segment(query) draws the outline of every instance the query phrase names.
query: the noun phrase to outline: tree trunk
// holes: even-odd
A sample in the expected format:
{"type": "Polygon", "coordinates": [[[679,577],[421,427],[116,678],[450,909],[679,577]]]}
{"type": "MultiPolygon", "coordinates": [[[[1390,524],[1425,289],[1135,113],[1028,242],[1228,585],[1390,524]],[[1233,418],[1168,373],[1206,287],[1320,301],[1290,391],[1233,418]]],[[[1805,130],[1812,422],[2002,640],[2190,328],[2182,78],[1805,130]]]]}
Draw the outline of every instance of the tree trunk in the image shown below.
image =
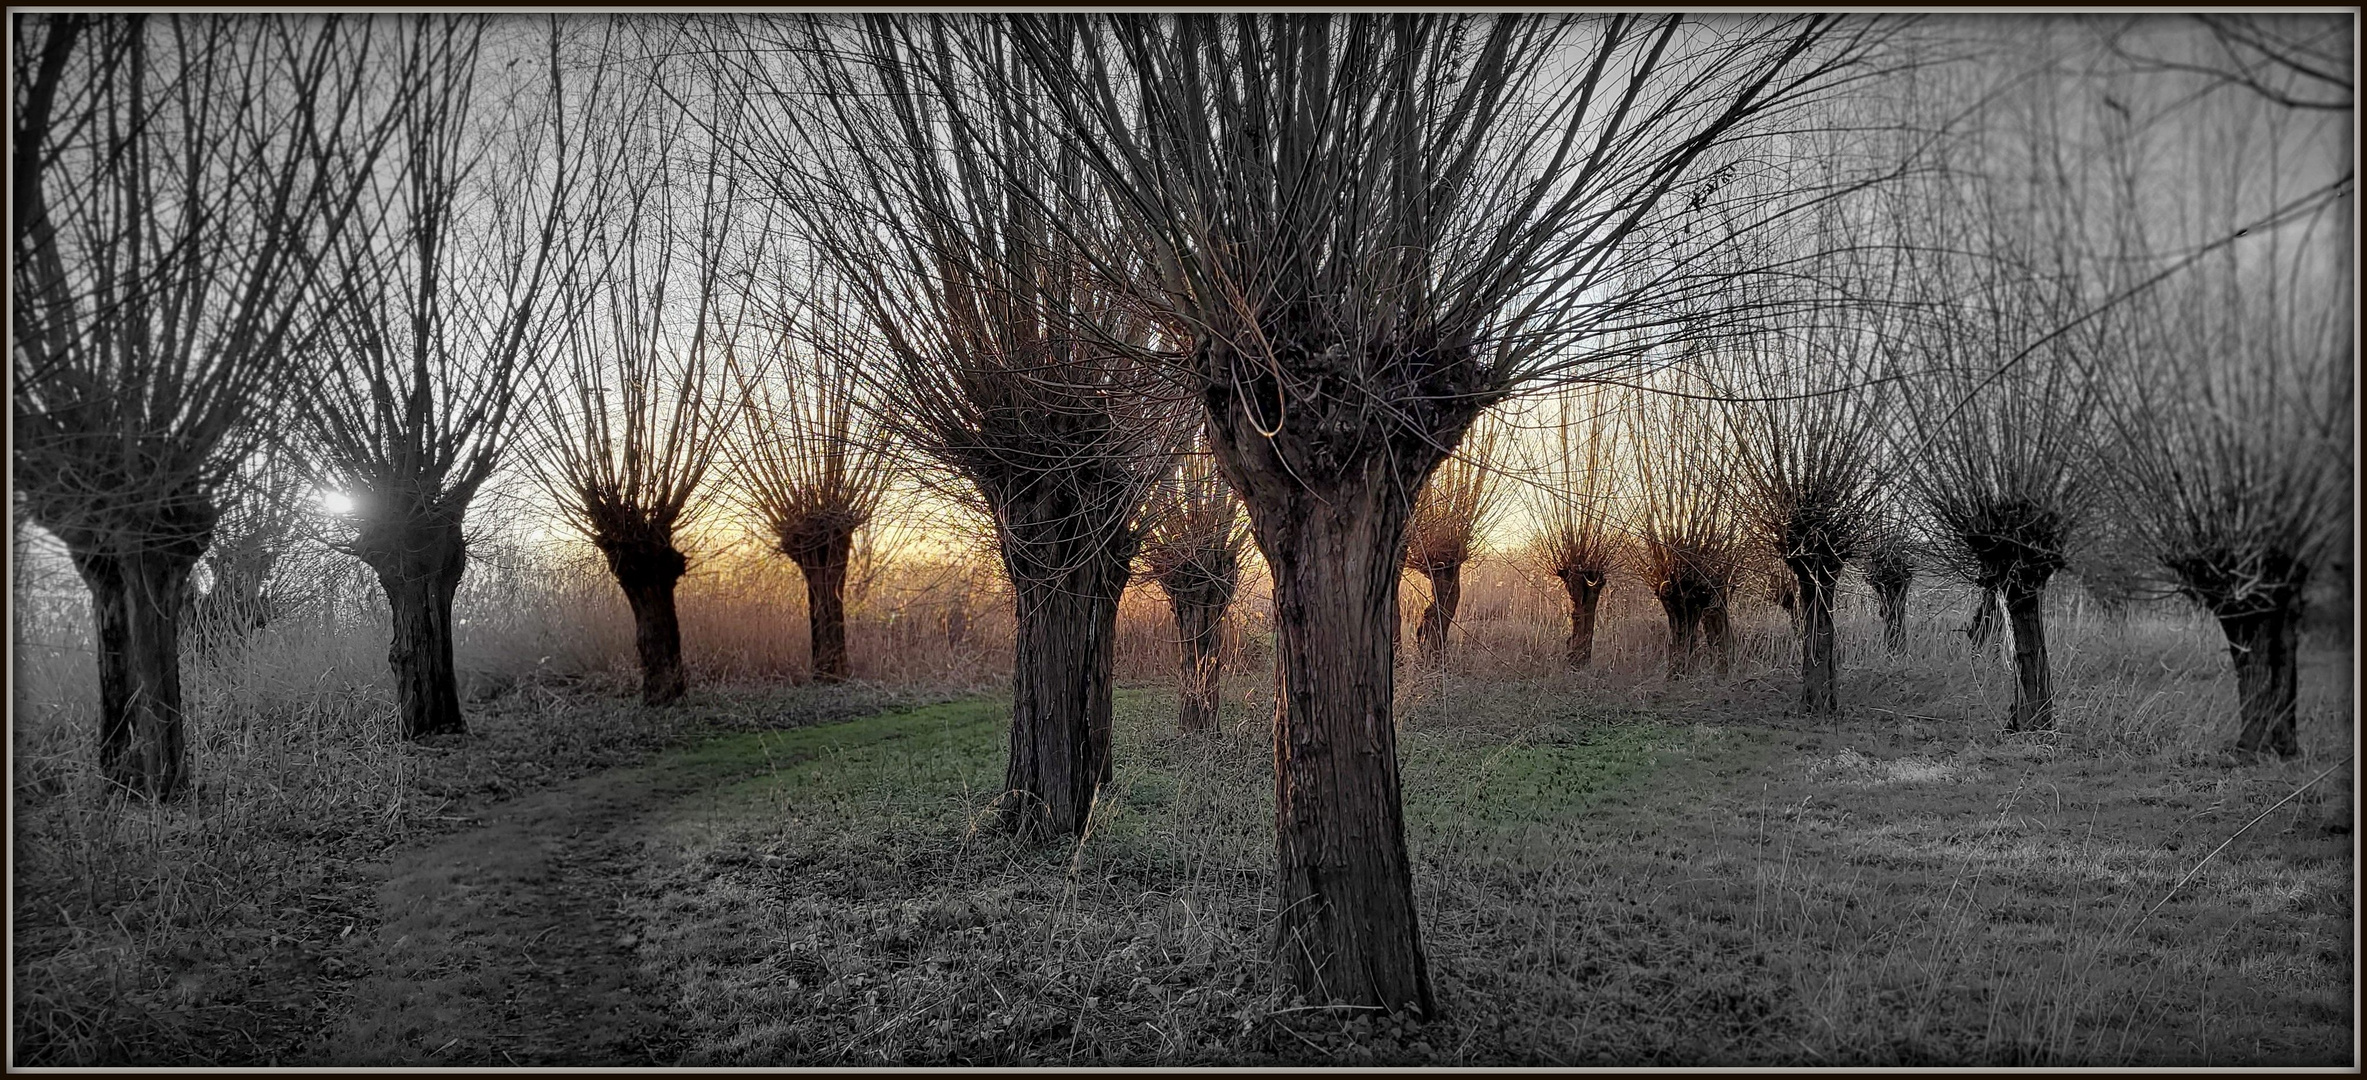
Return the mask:
{"type": "Polygon", "coordinates": [[[71,548],[74,563],[92,595],[101,691],[99,762],[102,775],[110,782],[142,795],[161,798],[179,795],[186,781],[186,739],[179,665],[180,632],[187,581],[205,541],[202,535],[161,544],[142,544],[128,554],[109,552],[89,541],[71,548]]]}
{"type": "Polygon", "coordinates": [[[1275,765],[1279,876],[1279,958],[1289,983],[1323,1000],[1434,1012],[1434,1004],[1420,941],[1403,825],[1393,714],[1392,627],[1395,621],[1405,513],[1375,484],[1367,492],[1300,493],[1294,505],[1253,507],[1260,542],[1273,573],[1277,648],[1284,693],[1276,734],[1275,765]]]}
{"type": "Polygon", "coordinates": [[[1226,604],[1213,603],[1186,590],[1169,594],[1179,633],[1179,674],[1180,700],[1178,728],[1186,732],[1213,732],[1217,730],[1221,692],[1221,630],[1226,604]]]}
{"type": "Polygon", "coordinates": [[[1999,605],[1998,589],[1984,588],[1965,631],[1970,638],[1976,654],[1983,651],[1998,639],[1999,621],[1997,612],[1999,605]]]}
{"type": "Polygon", "coordinates": [[[1832,610],[1835,588],[1843,563],[1836,557],[1805,556],[1786,560],[1795,577],[1799,591],[1795,614],[1802,644],[1803,712],[1813,715],[1828,715],[1837,711],[1836,669],[1836,638],[1832,610]]]}
{"type": "Polygon", "coordinates": [[[388,597],[393,621],[389,660],[396,679],[398,708],[403,736],[410,739],[446,734],[466,734],[466,725],[460,711],[453,655],[453,599],[465,568],[465,543],[460,512],[448,511],[364,527],[354,550],[376,572],[388,597]]]}
{"type": "Polygon", "coordinates": [[[1461,563],[1456,563],[1433,568],[1426,571],[1432,594],[1417,627],[1417,642],[1443,666],[1448,637],[1459,606],[1461,563]]]}
{"type": "Polygon", "coordinates": [[[1573,668],[1583,670],[1591,665],[1599,602],[1605,583],[1604,576],[1598,572],[1583,570],[1571,570],[1558,575],[1563,581],[1571,603],[1571,627],[1567,648],[1567,660],[1573,668]]]}
{"type": "Polygon", "coordinates": [[[1112,777],[1111,728],[1113,707],[1115,622],[1132,555],[1131,544],[1095,549],[1081,545],[1061,545],[1074,559],[1053,561],[1054,551],[1036,551],[1015,559],[1006,540],[1006,564],[1011,568],[1016,601],[1013,713],[1004,799],[1000,814],[1004,828],[1024,838],[1075,837],[1085,829],[1097,787],[1112,777]]]}
{"type": "Polygon", "coordinates": [[[1696,652],[1702,614],[1682,599],[1672,599],[1663,595],[1661,600],[1668,628],[1668,637],[1666,661],[1668,678],[1672,680],[1684,677],[1690,673],[1696,652]]]}
{"type": "Polygon", "coordinates": [[[2297,675],[2299,611],[2289,602],[2270,609],[2219,618],[2229,644],[2237,680],[2242,725],[2236,745],[2239,750],[2255,753],[2272,751],[2282,758],[2297,756],[2297,675]]]}
{"type": "Polygon", "coordinates": [[[1881,619],[1884,626],[1884,639],[1886,652],[1894,657],[1904,651],[1906,638],[1906,605],[1907,583],[1903,581],[1885,581],[1875,584],[1881,619]]]}
{"type": "Polygon", "coordinates": [[[1734,644],[1729,610],[1725,601],[1720,599],[1700,614],[1703,647],[1712,654],[1718,674],[1722,677],[1730,672],[1734,650],[1734,644]]]}
{"type": "Polygon", "coordinates": [[[2042,611],[2044,591],[2044,580],[2033,583],[2017,576],[2008,578],[2002,590],[2013,639],[2013,652],[2016,669],[2016,690],[2007,725],[2009,731],[2048,730],[2054,727],[2050,672],[2044,634],[2042,611]]]}
{"type": "Polygon", "coordinates": [[[1780,584],[1775,598],[1778,606],[1786,612],[1795,637],[1803,640],[1807,632],[1806,614],[1802,609],[1800,588],[1796,582],[1788,581],[1780,584]]]}
{"type": "Polygon", "coordinates": [[[844,590],[851,557],[853,533],[833,532],[789,553],[799,566],[806,585],[809,628],[809,658],[812,677],[816,682],[841,683],[851,676],[851,661],[847,646],[844,590]]]}
{"type": "Polygon", "coordinates": [[[636,645],[642,673],[642,699],[645,705],[664,706],[681,698],[686,691],[675,590],[688,565],[685,558],[671,543],[646,541],[602,545],[611,569],[627,599],[634,618],[636,645]]]}

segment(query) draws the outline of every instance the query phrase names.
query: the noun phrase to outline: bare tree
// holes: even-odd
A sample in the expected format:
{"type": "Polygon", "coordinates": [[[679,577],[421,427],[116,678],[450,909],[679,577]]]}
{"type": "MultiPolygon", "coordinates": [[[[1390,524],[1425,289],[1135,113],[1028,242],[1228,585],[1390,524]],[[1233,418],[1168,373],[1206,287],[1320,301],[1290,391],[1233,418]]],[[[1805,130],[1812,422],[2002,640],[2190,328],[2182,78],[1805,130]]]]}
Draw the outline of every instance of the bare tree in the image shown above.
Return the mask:
{"type": "Polygon", "coordinates": [[[432,73],[430,84],[405,115],[397,151],[400,169],[379,176],[369,202],[377,227],[353,234],[335,255],[348,267],[344,285],[322,303],[326,336],[305,379],[308,430],[327,483],[354,502],[345,548],[375,570],[393,611],[392,664],[402,730],[407,738],[464,733],[452,656],[452,601],[466,567],[465,511],[509,447],[537,366],[588,292],[577,278],[602,194],[585,184],[591,143],[581,129],[601,113],[587,88],[568,85],[561,29],[554,20],[542,42],[525,21],[451,15],[404,17],[398,22],[405,49],[432,73]]]}
{"type": "Polygon", "coordinates": [[[1691,674],[1703,648],[1710,650],[1722,671],[1730,662],[1732,645],[1729,606],[1746,561],[1736,448],[1726,424],[1692,398],[1709,396],[1711,384],[1682,376],[1669,388],[1685,395],[1648,393],[1623,415],[1630,424],[1623,440],[1630,451],[1638,493],[1636,570],[1662,605],[1668,629],[1667,672],[1671,680],[1691,674]]]}
{"type": "Polygon", "coordinates": [[[1734,351],[1738,395],[1727,407],[1737,470],[1739,511],[1788,570],[1794,588],[1792,605],[1802,647],[1802,712],[1826,715],[1838,710],[1834,598],[1843,566],[1867,553],[1881,524],[1880,484],[1888,421],[1886,387],[1877,381],[1885,355],[1881,309],[1874,304],[1871,268],[1830,254],[1801,267],[1809,288],[1823,294],[1789,306],[1805,315],[1749,339],[1734,351]]]}
{"type": "Polygon", "coordinates": [[[1906,642],[1907,595],[1917,571],[1917,551],[1905,528],[1892,517],[1876,528],[1863,553],[1861,568],[1868,584],[1875,591],[1880,617],[1883,623],[1885,651],[1894,657],[1904,651],[1906,642]]]}
{"type": "Polygon", "coordinates": [[[2012,636],[2017,682],[2007,730],[2045,729],[2053,726],[2052,688],[2041,606],[2048,581],[2064,565],[2092,496],[2083,426],[2095,399],[2092,371],[2067,337],[2058,336],[2012,367],[1995,366],[2075,318],[2088,300],[2077,268],[2050,258],[2042,262],[2014,235],[1997,205],[1984,206],[1969,193],[1985,220],[1943,247],[1929,243],[1915,257],[1910,288],[1924,290],[1906,340],[1930,365],[1926,377],[1906,383],[1904,477],[1939,532],[1941,559],[1983,592],[1971,629],[1976,650],[1993,638],[1994,597],[2002,600],[2012,636]]]}
{"type": "MultiPolygon", "coordinates": [[[[1280,920],[1277,954],[1291,983],[1328,999],[1431,1011],[1404,844],[1391,713],[1391,631],[1405,531],[1414,495],[1482,411],[1530,381],[1632,357],[1611,330],[1654,325],[1667,294],[1707,288],[1707,277],[1635,272],[1633,238],[1670,222],[1706,155],[1750,132],[1758,119],[1809,100],[1847,75],[1873,29],[1822,18],[1699,26],[1676,16],[1589,19],[1287,16],[1025,20],[1017,24],[1029,75],[1045,84],[1074,151],[1117,193],[1133,249],[1149,253],[1157,280],[1105,272],[1196,338],[1181,372],[1201,396],[1218,460],[1244,501],[1275,584],[1278,650],[1286,688],[1276,739],[1280,920]]],[[[1672,335],[1663,329],[1633,339],[1643,349],[1672,335]]]]}
{"type": "Polygon", "coordinates": [[[832,276],[848,283],[888,362],[869,374],[902,439],[963,479],[992,523],[1016,604],[1013,719],[1001,823],[1022,836],[1080,836],[1100,786],[1109,777],[1116,611],[1139,543],[1143,504],[1182,442],[1185,401],[1139,353],[1153,342],[1154,323],[1090,280],[1087,259],[1119,259],[1116,242],[1093,226],[1110,212],[1075,148],[1050,137],[1029,82],[1014,70],[1003,23],[873,17],[854,25],[808,20],[768,23],[746,33],[754,48],[724,57],[744,95],[732,106],[752,115],[745,154],[794,213],[832,276]],[[799,66],[785,73],[767,65],[786,54],[799,66]]]}
{"type": "Polygon", "coordinates": [[[696,497],[728,433],[731,400],[724,361],[729,346],[722,305],[725,263],[736,237],[732,209],[737,194],[715,143],[686,132],[659,85],[671,75],[659,61],[643,61],[606,137],[604,156],[618,181],[618,214],[590,237],[596,263],[610,268],[605,280],[593,284],[585,317],[560,326],[554,378],[525,416],[537,444],[524,460],[573,528],[601,551],[633,614],[644,704],[665,705],[678,700],[686,690],[674,589],[690,564],[675,539],[702,507],[696,497]]]}
{"type": "MultiPolygon", "coordinates": [[[[2335,558],[2349,531],[2355,445],[2355,196],[2346,190],[2333,201],[2292,197],[2328,175],[2349,176],[2352,147],[2334,137],[2349,121],[2320,117],[2271,96],[2224,99],[2165,131],[2124,130],[2112,148],[2119,173],[2117,216],[2126,263],[2149,270],[2214,235],[2251,235],[2220,249],[2109,320],[2118,357],[2101,400],[2114,514],[2134,547],[2148,554],[2177,590],[2216,616],[2228,642],[2237,682],[2241,725],[2234,744],[2241,751],[2298,754],[2298,639],[2305,590],[2313,572],[2335,558]],[[2167,166],[2193,180],[2167,194],[2150,171],[2167,166]]],[[[2176,81],[2213,85],[2208,71],[2176,81]]],[[[2338,69],[2346,92],[2350,70],[2338,69]]]]}
{"type": "Polygon", "coordinates": [[[809,632],[809,670],[817,681],[838,682],[852,674],[846,638],[846,591],[856,536],[874,520],[895,473],[891,426],[860,375],[866,364],[886,361],[869,343],[876,340],[844,292],[788,272],[772,272],[763,290],[811,289],[808,298],[772,304],[759,317],[768,334],[747,339],[764,354],[740,369],[740,419],[732,445],[734,482],[777,551],[797,564],[805,581],[809,632]]]}
{"type": "Polygon", "coordinates": [[[1247,543],[1247,529],[1239,501],[1226,484],[1204,445],[1180,457],[1152,499],[1140,556],[1144,571],[1168,597],[1178,630],[1180,698],[1178,728],[1186,732],[1217,730],[1221,687],[1221,655],[1223,620],[1239,586],[1242,554],[1247,543]]]}
{"type": "Polygon", "coordinates": [[[1431,592],[1416,630],[1417,643],[1443,666],[1447,643],[1461,595],[1461,569],[1473,555],[1497,506],[1500,487],[1495,466],[1503,433],[1503,424],[1482,419],[1466,435],[1455,454],[1440,462],[1418,492],[1409,511],[1404,567],[1425,576],[1431,592]]]}
{"type": "Polygon", "coordinates": [[[354,20],[293,17],[12,15],[12,322],[14,479],[25,515],[62,539],[92,596],[100,681],[99,766],[109,781],[158,797],[181,790],[186,768],[178,652],[186,582],[217,527],[220,491],[254,447],[292,377],[291,355],[311,328],[303,317],[310,293],[333,285],[321,254],[347,230],[364,177],[416,84],[407,65],[381,66],[370,28],[354,20]]]}
{"type": "Polygon", "coordinates": [[[1614,567],[1622,559],[1624,530],[1623,497],[1617,465],[1621,427],[1612,406],[1618,399],[1600,388],[1586,388],[1555,395],[1551,425],[1544,429],[1543,456],[1523,469],[1532,482],[1523,492],[1541,529],[1534,548],[1539,567],[1561,581],[1569,597],[1571,626],[1565,656],[1571,667],[1584,670],[1592,663],[1599,604],[1614,567]]]}
{"type": "Polygon", "coordinates": [[[282,445],[268,445],[249,456],[223,491],[223,508],[202,565],[210,579],[202,593],[193,589],[184,615],[201,643],[230,641],[267,626],[279,613],[284,599],[276,571],[293,548],[305,538],[307,524],[318,506],[312,505],[309,469],[290,459],[293,452],[282,445]]]}

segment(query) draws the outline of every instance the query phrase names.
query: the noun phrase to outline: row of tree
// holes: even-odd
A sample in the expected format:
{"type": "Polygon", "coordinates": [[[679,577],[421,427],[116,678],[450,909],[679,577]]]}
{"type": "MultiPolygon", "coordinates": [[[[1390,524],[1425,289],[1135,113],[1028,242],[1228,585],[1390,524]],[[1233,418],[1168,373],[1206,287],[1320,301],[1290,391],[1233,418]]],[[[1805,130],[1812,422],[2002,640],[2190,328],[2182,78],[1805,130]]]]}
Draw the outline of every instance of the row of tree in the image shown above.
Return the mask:
{"type": "MultiPolygon", "coordinates": [[[[1994,135],[1990,109],[1939,116],[1962,43],[1888,19],[1370,16],[744,17],[680,19],[16,17],[16,459],[24,509],[67,542],[99,613],[103,769],[125,786],[166,794],[182,783],[177,637],[185,581],[210,540],[230,476],[277,443],[355,503],[340,541],[377,572],[393,613],[398,696],[409,735],[461,730],[451,657],[451,597],[465,565],[467,507],[513,446],[603,554],[634,607],[648,701],[682,692],[671,592],[686,563],[674,538],[715,462],[808,582],[817,675],[846,671],[837,582],[900,445],[990,520],[1018,614],[1004,826],[1023,837],[1078,836],[1111,769],[1112,652],[1118,599],[1138,556],[1177,607],[1190,727],[1214,722],[1216,627],[1250,538],[1273,576],[1279,688],[1275,733],[1279,965],[1293,984],[1327,1000],[1431,1011],[1398,795],[1392,700],[1400,568],[1433,577],[1423,641],[1445,641],[1459,552],[1419,509],[1426,487],[1452,517],[1474,484],[1449,458],[1484,412],[1540,386],[1649,381],[1659,393],[1631,443],[1647,550],[1674,639],[1723,634],[1720,560],[1742,520],[1777,548],[1806,608],[1810,707],[1832,707],[1831,590],[1844,561],[1881,553],[1891,477],[2008,607],[2026,663],[2015,723],[2046,723],[2038,597],[2078,520],[2083,425],[2099,400],[2125,404],[2124,444],[2159,440],[2166,483],[2217,531],[2163,559],[2284,689],[2244,681],[2247,704],[2283,700],[2290,749],[2291,616],[2306,569],[2324,555],[2335,466],[2294,467],[2290,438],[2339,439],[2324,360],[2348,352],[2347,283],[2348,171],[2320,188],[2196,202],[2201,236],[2149,233],[2162,208],[2130,195],[2161,170],[2135,124],[2061,130],[2061,109],[1994,135]],[[2103,357],[2174,356],[2202,399],[2163,393],[2160,374],[2105,380],[2103,357]],[[2267,426],[2241,405],[2300,410],[2308,424],[2267,426]],[[2183,456],[2226,445],[2223,469],[2184,468],[2183,456]],[[2221,302],[2176,303],[2171,283],[2221,302]]],[[[1606,509],[1580,496],[1549,517],[1575,603],[1600,595],[1606,509]]],[[[2256,32],[2261,55],[2231,90],[2291,114],[2274,93],[2319,67],[2256,32]]],[[[1575,471],[1600,440],[1567,438],[1556,468],[1575,471]]],[[[2148,124],[2177,129],[2178,105],[2149,106],[2148,124]]],[[[1982,101],[2040,101],[1984,85],[1982,101]]]]}

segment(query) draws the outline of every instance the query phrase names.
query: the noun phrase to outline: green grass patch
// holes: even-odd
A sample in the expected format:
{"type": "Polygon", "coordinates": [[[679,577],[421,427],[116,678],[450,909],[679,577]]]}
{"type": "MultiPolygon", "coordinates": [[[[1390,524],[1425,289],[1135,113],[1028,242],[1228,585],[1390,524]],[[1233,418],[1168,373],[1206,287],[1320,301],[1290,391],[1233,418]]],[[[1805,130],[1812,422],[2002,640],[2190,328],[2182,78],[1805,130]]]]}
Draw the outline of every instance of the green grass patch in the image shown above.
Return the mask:
{"type": "Polygon", "coordinates": [[[1417,744],[1402,766],[1407,775],[1407,813],[1411,822],[1436,827],[1465,824],[1502,826],[1543,821],[1583,812],[1614,793],[1634,788],[1679,759],[1700,737],[1690,728],[1665,725],[1623,725],[1592,729],[1565,727],[1534,741],[1491,745],[1479,739],[1435,740],[1417,744]]]}
{"type": "Polygon", "coordinates": [[[648,767],[663,784],[695,792],[676,805],[671,826],[706,838],[682,837],[692,846],[772,821],[821,825],[853,837],[885,837],[906,832],[936,838],[968,827],[992,805],[1001,785],[1010,706],[1004,700],[977,698],[903,710],[875,716],[784,731],[757,732],[716,738],[665,756],[648,767]]]}
{"type": "Polygon", "coordinates": [[[943,703],[852,720],[782,731],[751,732],[709,740],[659,758],[649,769],[690,779],[762,773],[732,784],[725,790],[750,797],[790,789],[816,794],[868,791],[891,779],[900,787],[921,790],[940,784],[970,781],[978,776],[981,756],[998,749],[1010,714],[1007,702],[983,698],[943,703]]]}

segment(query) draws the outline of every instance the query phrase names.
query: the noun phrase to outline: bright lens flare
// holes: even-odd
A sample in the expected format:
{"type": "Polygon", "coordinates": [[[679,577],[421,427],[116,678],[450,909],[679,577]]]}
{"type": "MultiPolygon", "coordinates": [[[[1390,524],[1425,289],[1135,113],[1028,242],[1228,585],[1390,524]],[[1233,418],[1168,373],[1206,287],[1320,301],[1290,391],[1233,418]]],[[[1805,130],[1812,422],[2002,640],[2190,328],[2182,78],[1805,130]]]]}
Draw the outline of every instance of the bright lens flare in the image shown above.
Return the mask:
{"type": "Polygon", "coordinates": [[[320,503],[327,513],[340,516],[352,513],[356,507],[356,502],[351,496],[341,492],[326,491],[319,494],[320,503]]]}

